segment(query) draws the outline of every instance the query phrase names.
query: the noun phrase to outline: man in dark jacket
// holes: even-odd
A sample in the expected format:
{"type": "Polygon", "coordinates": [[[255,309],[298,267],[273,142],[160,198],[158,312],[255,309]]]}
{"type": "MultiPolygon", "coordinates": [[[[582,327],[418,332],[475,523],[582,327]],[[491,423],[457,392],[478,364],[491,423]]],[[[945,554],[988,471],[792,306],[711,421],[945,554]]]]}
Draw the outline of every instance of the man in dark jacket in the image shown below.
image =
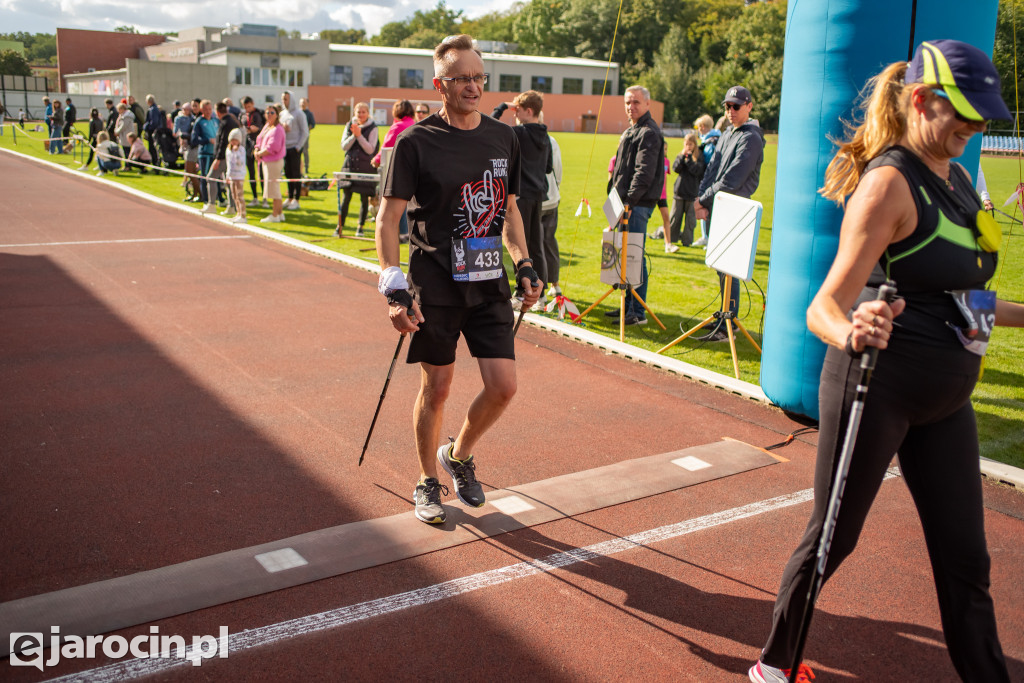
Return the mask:
{"type": "MultiPolygon", "coordinates": [[[[665,180],[664,139],[660,128],[650,115],[650,95],[648,89],[635,85],[627,89],[625,95],[625,109],[631,125],[621,136],[610,183],[617,191],[623,203],[630,212],[628,222],[628,232],[642,234],[646,242],[647,223],[653,210],[661,196],[665,180]]],[[[631,295],[627,295],[625,325],[645,325],[647,321],[643,306],[631,295]]],[[[646,258],[642,262],[642,282],[635,290],[637,295],[646,301],[648,278],[646,258]]],[[[617,310],[610,313],[613,317],[619,315],[617,310]]]]}
{"type": "MultiPolygon", "coordinates": [[[[711,213],[716,193],[723,192],[749,198],[758,187],[760,170],[763,161],[765,141],[760,127],[749,119],[753,104],[751,93],[744,86],[735,86],[729,89],[723,102],[731,126],[726,131],[718,142],[714,156],[703,177],[694,206],[696,218],[706,220],[710,237],[711,223],[711,213]]],[[[733,278],[727,309],[734,318],[738,310],[739,294],[739,282],[733,278]]],[[[710,341],[722,341],[728,338],[724,328],[720,325],[710,334],[705,337],[710,341]]],[[[724,287],[724,275],[719,273],[720,287],[724,287]]]]}
{"type": "MultiPolygon", "coordinates": [[[[506,109],[511,108],[518,124],[513,129],[519,141],[521,160],[520,193],[517,197],[517,203],[523,222],[528,251],[532,256],[534,268],[542,282],[547,282],[548,272],[543,245],[544,234],[541,222],[541,205],[547,197],[547,184],[546,175],[552,171],[552,154],[546,126],[538,121],[543,105],[543,95],[535,90],[520,93],[511,103],[501,103],[491,112],[494,118],[499,119],[506,109]]],[[[512,300],[514,309],[519,311],[525,294],[519,285],[512,300]]],[[[546,306],[546,299],[543,293],[532,309],[540,312],[546,306]]]]}
{"type": "Polygon", "coordinates": [[[108,111],[107,122],[106,120],[105,129],[111,139],[116,139],[114,129],[118,116],[117,110],[112,99],[108,98],[104,101],[108,111]]]}
{"type": "MultiPolygon", "coordinates": [[[[214,158],[208,175],[209,179],[223,179],[226,169],[226,154],[229,144],[229,136],[232,130],[241,128],[240,122],[229,110],[229,106],[225,100],[216,104],[216,116],[221,120],[216,139],[214,158]]],[[[222,214],[227,215],[237,212],[241,210],[234,206],[234,199],[231,193],[227,193],[228,207],[222,214]]],[[[221,191],[225,183],[218,183],[218,197],[222,196],[221,191]]]]}
{"type": "Polygon", "coordinates": [[[73,125],[77,120],[77,110],[70,97],[66,98],[65,117],[65,121],[62,130],[62,137],[66,139],[65,144],[71,136],[71,132],[73,125]]]}
{"type": "Polygon", "coordinates": [[[148,145],[149,151],[154,164],[159,164],[160,155],[159,157],[155,138],[155,134],[159,128],[166,128],[166,117],[163,112],[159,109],[154,96],[150,94],[146,98],[148,108],[143,128],[148,145]]]}
{"type": "Polygon", "coordinates": [[[143,126],[146,119],[146,113],[141,106],[131,94],[127,98],[127,102],[128,106],[135,118],[136,131],[138,136],[142,138],[143,130],[143,126]]]}

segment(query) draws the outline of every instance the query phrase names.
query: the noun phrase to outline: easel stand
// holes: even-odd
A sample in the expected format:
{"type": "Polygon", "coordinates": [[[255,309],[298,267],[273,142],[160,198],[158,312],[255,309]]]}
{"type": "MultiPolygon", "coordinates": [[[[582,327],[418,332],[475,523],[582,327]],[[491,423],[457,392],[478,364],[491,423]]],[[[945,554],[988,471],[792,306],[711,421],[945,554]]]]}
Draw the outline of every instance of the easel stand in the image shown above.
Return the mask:
{"type": "Polygon", "coordinates": [[[627,279],[628,223],[631,211],[627,209],[620,219],[618,230],[622,234],[620,254],[619,282],[615,284],[589,307],[580,314],[580,320],[588,314],[606,298],[617,290],[620,291],[620,341],[624,342],[625,338],[626,303],[628,295],[632,295],[663,330],[667,329],[639,295],[635,291],[627,279]]]}
{"type": "Polygon", "coordinates": [[[726,298],[731,291],[732,275],[724,275],[722,304],[720,309],[670,343],[658,350],[657,353],[661,354],[707,326],[715,320],[724,321],[729,342],[734,369],[735,378],[739,379],[739,369],[736,348],[736,340],[732,328],[734,323],[760,355],[762,353],[761,349],[743,325],[728,308],[726,298]]]}

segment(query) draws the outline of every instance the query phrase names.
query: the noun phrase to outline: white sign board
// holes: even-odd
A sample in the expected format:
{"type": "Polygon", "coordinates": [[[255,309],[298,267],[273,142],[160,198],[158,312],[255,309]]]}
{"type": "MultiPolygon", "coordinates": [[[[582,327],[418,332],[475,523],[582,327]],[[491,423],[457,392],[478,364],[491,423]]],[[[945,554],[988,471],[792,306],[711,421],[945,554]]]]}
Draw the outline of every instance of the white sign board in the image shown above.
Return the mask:
{"type": "Polygon", "coordinates": [[[715,195],[705,261],[707,265],[715,270],[748,282],[752,277],[755,256],[763,207],[760,202],[722,192],[715,195]]]}
{"type": "Polygon", "coordinates": [[[604,232],[601,256],[601,268],[600,279],[602,283],[609,285],[621,283],[620,275],[622,260],[621,254],[622,234],[628,234],[626,261],[626,282],[635,288],[642,284],[642,267],[644,256],[644,241],[645,235],[640,233],[623,233],[619,231],[613,232],[604,232]]]}
{"type": "Polygon", "coordinates": [[[624,205],[616,189],[613,187],[610,192],[606,201],[603,206],[603,210],[609,226],[613,228],[617,226],[624,212],[624,205]]]}

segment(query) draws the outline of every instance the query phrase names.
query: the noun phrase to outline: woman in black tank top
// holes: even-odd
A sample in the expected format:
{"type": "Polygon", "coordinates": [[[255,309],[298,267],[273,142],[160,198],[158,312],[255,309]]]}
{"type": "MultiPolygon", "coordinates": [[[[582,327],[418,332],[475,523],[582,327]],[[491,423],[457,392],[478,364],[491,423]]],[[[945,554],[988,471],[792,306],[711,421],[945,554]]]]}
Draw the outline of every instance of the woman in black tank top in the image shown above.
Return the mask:
{"type": "MultiPolygon", "coordinates": [[[[961,155],[972,136],[985,130],[987,120],[1011,117],[1000,97],[997,71],[982,51],[954,40],[923,42],[912,61],[892,64],[872,80],[863,122],[830,162],[822,194],[845,207],[837,257],[807,313],[808,327],[829,345],[819,388],[820,426],[814,509],[805,534],[784,571],[768,642],[748,677],[757,683],[786,681],[793,658],[827,503],[859,375],[859,355],[868,345],[887,350],[879,355],[851,459],[840,512],[824,574],[826,580],[853,550],[866,517],[894,453],[918,509],[935,578],[946,645],[957,672],[965,681],[1009,681],[988,589],[990,561],[985,541],[977,433],[969,396],[978,377],[984,346],[977,333],[995,324],[1024,326],[1024,305],[1000,301],[984,289],[995,271],[998,245],[990,233],[967,172],[951,159],[961,155]],[[876,287],[887,279],[895,280],[900,297],[891,304],[876,300],[876,287]],[[963,313],[950,291],[967,291],[961,298],[978,305],[963,313]]],[[[856,662],[834,665],[856,671],[856,662]]],[[[807,680],[803,664],[796,680],[807,680]]]]}

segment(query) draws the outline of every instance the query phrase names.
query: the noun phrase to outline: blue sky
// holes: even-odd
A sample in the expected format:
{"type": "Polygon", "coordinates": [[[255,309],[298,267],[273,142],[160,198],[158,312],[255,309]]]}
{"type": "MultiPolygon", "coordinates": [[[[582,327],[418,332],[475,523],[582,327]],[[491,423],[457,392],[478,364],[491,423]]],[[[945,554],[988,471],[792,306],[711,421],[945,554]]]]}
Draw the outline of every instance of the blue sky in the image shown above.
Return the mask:
{"type": "MultiPolygon", "coordinates": [[[[370,35],[376,34],[383,24],[409,17],[418,9],[430,10],[436,5],[436,0],[384,0],[347,3],[330,0],[237,0],[225,3],[206,0],[169,0],[163,3],[153,3],[142,0],[0,0],[0,32],[23,31],[53,33],[57,27],[99,30],[111,30],[118,25],[135,25],[141,32],[156,31],[172,31],[199,26],[220,26],[230,23],[250,23],[271,24],[290,30],[313,32],[326,28],[339,29],[362,28],[370,35]]],[[[497,9],[506,10],[512,3],[508,0],[483,0],[479,2],[464,0],[448,0],[449,7],[463,10],[468,17],[475,17],[497,9]]]]}

